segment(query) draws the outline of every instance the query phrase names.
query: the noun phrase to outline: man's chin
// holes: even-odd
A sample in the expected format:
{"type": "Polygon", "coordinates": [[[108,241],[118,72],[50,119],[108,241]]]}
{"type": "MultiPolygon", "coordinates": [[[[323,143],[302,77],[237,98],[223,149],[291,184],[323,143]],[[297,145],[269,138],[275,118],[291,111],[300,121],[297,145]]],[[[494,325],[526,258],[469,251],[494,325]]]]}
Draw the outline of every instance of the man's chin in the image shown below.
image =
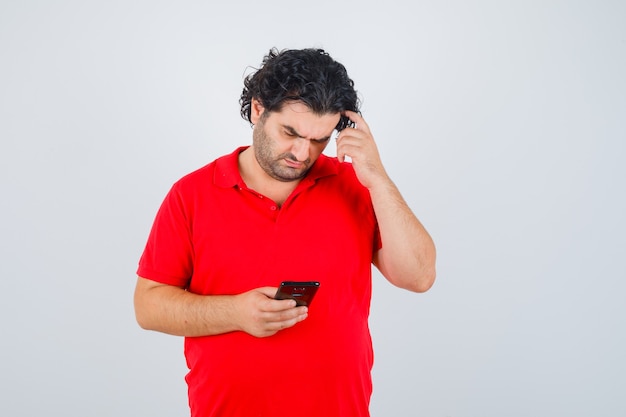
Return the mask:
{"type": "Polygon", "coordinates": [[[289,170],[282,170],[279,172],[274,172],[273,178],[279,181],[284,182],[289,182],[296,181],[300,180],[306,176],[308,169],[302,170],[298,170],[293,169],[289,170]]]}

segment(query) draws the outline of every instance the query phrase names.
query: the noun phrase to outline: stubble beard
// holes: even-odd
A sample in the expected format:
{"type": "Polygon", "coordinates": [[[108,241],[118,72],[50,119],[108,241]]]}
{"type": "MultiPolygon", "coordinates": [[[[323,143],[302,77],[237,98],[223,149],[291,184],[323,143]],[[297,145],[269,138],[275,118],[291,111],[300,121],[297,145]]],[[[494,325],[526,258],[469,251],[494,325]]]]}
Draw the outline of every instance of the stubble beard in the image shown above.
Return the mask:
{"type": "Polygon", "coordinates": [[[296,157],[290,153],[283,153],[276,156],[273,153],[273,146],[272,141],[265,132],[264,125],[260,122],[253,131],[253,141],[256,160],[262,169],[272,178],[282,182],[288,182],[300,180],[307,174],[310,168],[310,159],[304,160],[304,167],[300,169],[291,168],[283,165],[283,160],[288,159],[293,161],[297,161],[296,157]]]}

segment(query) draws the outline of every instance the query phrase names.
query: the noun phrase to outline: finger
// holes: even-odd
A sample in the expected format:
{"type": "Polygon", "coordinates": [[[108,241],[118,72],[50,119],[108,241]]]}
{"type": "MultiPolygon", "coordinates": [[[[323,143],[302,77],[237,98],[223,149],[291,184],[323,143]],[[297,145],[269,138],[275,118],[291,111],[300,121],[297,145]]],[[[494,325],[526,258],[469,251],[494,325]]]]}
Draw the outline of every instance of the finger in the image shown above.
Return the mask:
{"type": "Polygon", "coordinates": [[[341,163],[350,158],[350,162],[364,145],[363,141],[366,137],[363,132],[359,132],[351,128],[347,128],[342,131],[340,136],[337,140],[337,157],[341,163]]]}
{"type": "Polygon", "coordinates": [[[256,291],[263,293],[265,295],[270,298],[274,298],[275,295],[278,289],[277,287],[261,287],[256,289],[256,291]]]}
{"type": "Polygon", "coordinates": [[[297,323],[302,321],[308,317],[308,309],[305,307],[298,307],[298,308],[274,314],[267,318],[266,324],[268,328],[275,330],[285,329],[283,328],[291,327],[297,323]]]}
{"type": "Polygon", "coordinates": [[[277,300],[271,299],[264,305],[263,310],[270,313],[279,313],[292,310],[296,307],[297,304],[295,300],[289,299],[281,300],[277,300]]]}
{"type": "Polygon", "coordinates": [[[362,130],[366,132],[369,132],[369,127],[362,116],[358,113],[353,111],[347,110],[345,112],[344,110],[344,115],[350,119],[350,120],[356,124],[356,126],[352,128],[354,129],[359,130],[362,130]]]}
{"type": "Polygon", "coordinates": [[[340,142],[340,133],[342,132],[334,131],[338,133],[334,136],[336,149],[336,156],[339,162],[342,163],[344,162],[345,156],[341,151],[340,142]]]}
{"type": "Polygon", "coordinates": [[[258,294],[259,293],[265,297],[258,306],[262,311],[271,312],[281,311],[291,309],[295,307],[297,303],[293,300],[289,299],[283,300],[278,300],[274,299],[277,292],[278,288],[274,287],[262,287],[255,290],[258,294]]]}
{"type": "Polygon", "coordinates": [[[345,153],[342,152],[340,147],[338,143],[337,144],[337,148],[336,152],[337,158],[340,163],[343,163],[345,160],[345,153]]]}
{"type": "Polygon", "coordinates": [[[280,313],[267,313],[260,324],[259,330],[265,333],[273,333],[291,327],[307,318],[308,315],[306,310],[292,309],[288,312],[280,313]],[[297,310],[298,314],[293,315],[297,310]]]}
{"type": "Polygon", "coordinates": [[[337,149],[336,152],[339,162],[345,162],[347,157],[351,159],[352,155],[347,152],[348,146],[347,146],[351,141],[353,139],[357,138],[358,132],[355,128],[345,128],[337,135],[336,142],[337,149]]]}
{"type": "Polygon", "coordinates": [[[345,148],[338,145],[337,148],[336,155],[337,153],[337,158],[340,163],[346,162],[346,158],[351,158],[343,149],[345,148]]]}

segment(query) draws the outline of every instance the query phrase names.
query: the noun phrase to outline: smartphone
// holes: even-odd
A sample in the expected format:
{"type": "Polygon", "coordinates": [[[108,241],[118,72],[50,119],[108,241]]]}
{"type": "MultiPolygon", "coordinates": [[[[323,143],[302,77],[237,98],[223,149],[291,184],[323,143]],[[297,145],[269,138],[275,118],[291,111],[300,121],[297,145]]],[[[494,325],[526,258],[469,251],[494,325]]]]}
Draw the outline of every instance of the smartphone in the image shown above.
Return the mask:
{"type": "Polygon", "coordinates": [[[289,299],[295,300],[298,306],[309,306],[311,303],[321,283],[314,281],[309,281],[305,282],[299,281],[283,281],[281,284],[274,298],[278,300],[289,299]]]}

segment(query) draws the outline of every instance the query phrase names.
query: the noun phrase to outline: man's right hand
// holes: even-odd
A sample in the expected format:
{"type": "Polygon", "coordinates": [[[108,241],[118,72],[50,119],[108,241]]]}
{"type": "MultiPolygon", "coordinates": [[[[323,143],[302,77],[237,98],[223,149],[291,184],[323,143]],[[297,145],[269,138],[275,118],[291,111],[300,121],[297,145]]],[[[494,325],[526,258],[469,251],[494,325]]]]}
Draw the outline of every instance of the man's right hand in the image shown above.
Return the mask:
{"type": "Polygon", "coordinates": [[[275,334],[279,331],[291,327],[307,318],[308,312],[308,308],[303,306],[297,308],[295,300],[276,300],[272,297],[276,294],[277,288],[273,287],[262,287],[234,296],[233,300],[236,305],[236,321],[241,331],[243,331],[255,337],[267,337],[275,334]]]}
{"type": "Polygon", "coordinates": [[[265,337],[273,335],[279,331],[293,326],[307,317],[308,307],[296,307],[295,300],[277,300],[273,298],[277,291],[276,287],[262,287],[237,295],[198,295],[181,288],[138,277],[134,301],[137,320],[142,328],[182,336],[193,337],[217,335],[235,331],[243,331],[256,337],[265,337]]]}

